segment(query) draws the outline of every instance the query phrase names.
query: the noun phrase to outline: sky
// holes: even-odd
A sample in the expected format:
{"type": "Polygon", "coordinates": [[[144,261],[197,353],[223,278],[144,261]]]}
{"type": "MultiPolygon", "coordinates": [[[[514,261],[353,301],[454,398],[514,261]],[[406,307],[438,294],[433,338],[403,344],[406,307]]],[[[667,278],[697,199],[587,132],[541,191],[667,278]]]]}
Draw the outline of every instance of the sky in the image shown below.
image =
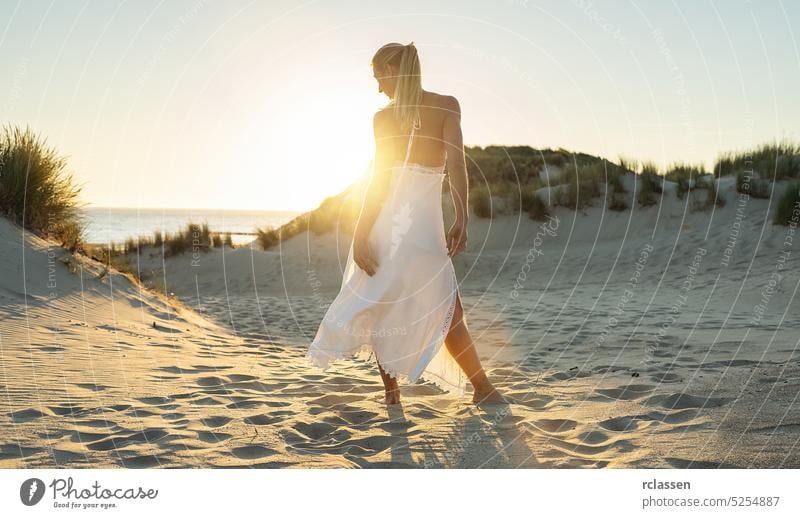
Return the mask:
{"type": "Polygon", "coordinates": [[[32,127],[68,158],[69,170],[83,187],[83,201],[97,206],[225,208],[308,211],[367,172],[374,150],[371,115],[389,100],[378,92],[369,62],[376,49],[387,42],[415,43],[420,54],[423,88],[459,98],[465,145],[525,145],[568,149],[617,159],[620,155],[665,166],[679,160],[711,165],[720,152],[741,149],[778,139],[800,140],[800,3],[788,1],[597,1],[268,1],[82,1],[0,0],[0,123],[32,127]]]}

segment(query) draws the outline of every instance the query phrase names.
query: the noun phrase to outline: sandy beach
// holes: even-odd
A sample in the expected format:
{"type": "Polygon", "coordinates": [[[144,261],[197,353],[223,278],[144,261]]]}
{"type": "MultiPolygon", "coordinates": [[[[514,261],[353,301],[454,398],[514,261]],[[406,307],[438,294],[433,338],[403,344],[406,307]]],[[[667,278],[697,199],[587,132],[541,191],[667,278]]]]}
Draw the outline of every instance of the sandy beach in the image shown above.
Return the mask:
{"type": "MultiPolygon", "coordinates": [[[[600,201],[578,212],[558,207],[544,223],[523,214],[471,219],[468,249],[455,259],[468,321],[489,374],[511,403],[480,408],[427,382],[402,386],[402,406],[383,405],[383,389],[375,363],[342,360],[325,373],[308,365],[303,355],[325,310],[338,290],[350,239],[346,234],[300,235],[267,252],[251,247],[178,256],[164,261],[156,250],[132,259],[145,283],[167,286],[167,298],[86,257],[74,255],[1,219],[0,224],[0,320],[1,467],[796,467],[800,467],[800,424],[798,342],[798,262],[791,246],[790,227],[771,225],[769,199],[739,199],[730,177],[719,186],[728,203],[708,212],[695,212],[674,194],[668,181],[660,205],[618,212],[604,211],[600,201]]],[[[630,197],[635,195],[632,175],[625,175],[630,197]]]]}

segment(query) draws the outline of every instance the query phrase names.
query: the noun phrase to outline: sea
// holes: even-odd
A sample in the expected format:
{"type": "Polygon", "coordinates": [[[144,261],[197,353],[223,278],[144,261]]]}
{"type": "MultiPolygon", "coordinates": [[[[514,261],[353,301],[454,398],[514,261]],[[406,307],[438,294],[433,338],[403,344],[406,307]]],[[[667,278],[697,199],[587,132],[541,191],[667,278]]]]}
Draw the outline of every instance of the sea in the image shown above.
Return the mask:
{"type": "Polygon", "coordinates": [[[234,245],[241,245],[255,240],[256,228],[278,227],[301,213],[292,211],[216,209],[176,208],[135,208],[101,207],[94,206],[81,209],[86,228],[85,241],[92,244],[124,243],[126,239],[141,236],[153,237],[155,231],[166,233],[173,233],[186,227],[188,223],[207,223],[212,232],[231,232],[234,245]]]}

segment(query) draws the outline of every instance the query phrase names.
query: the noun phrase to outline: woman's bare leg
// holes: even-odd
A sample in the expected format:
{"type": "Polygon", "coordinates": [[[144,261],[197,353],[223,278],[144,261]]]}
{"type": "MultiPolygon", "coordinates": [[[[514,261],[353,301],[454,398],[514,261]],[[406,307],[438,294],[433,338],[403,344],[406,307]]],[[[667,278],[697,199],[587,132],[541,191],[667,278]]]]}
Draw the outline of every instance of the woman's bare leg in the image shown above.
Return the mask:
{"type": "Polygon", "coordinates": [[[445,340],[445,344],[448,350],[468,377],[474,389],[473,402],[477,403],[484,402],[488,403],[503,402],[503,398],[496,390],[486,375],[482,367],[473,342],[467,328],[459,293],[456,297],[456,305],[450,330],[445,340]]]}
{"type": "Polygon", "coordinates": [[[391,376],[383,370],[382,366],[378,363],[380,372],[385,388],[386,395],[385,396],[385,403],[388,405],[400,403],[400,394],[397,379],[391,376]]]}

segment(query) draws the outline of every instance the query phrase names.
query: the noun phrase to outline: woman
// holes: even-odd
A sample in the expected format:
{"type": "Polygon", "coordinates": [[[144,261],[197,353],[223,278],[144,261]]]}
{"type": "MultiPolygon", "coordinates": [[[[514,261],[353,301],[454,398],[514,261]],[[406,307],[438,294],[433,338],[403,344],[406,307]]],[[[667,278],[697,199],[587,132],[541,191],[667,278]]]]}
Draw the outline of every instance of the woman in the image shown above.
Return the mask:
{"type": "Polygon", "coordinates": [[[340,292],[329,308],[308,351],[308,359],[324,369],[334,360],[369,352],[376,358],[385,387],[385,403],[400,403],[398,377],[403,376],[413,383],[421,376],[452,392],[463,394],[467,376],[474,389],[473,402],[498,403],[504,401],[484,373],[466,325],[451,258],[463,250],[467,239],[468,189],[458,101],[453,97],[422,90],[418,52],[412,42],[408,45],[390,43],[379,49],[372,59],[373,73],[380,91],[392,100],[374,116],[375,154],[374,169],[355,230],[340,292]],[[447,165],[455,211],[455,221],[445,239],[440,195],[447,165]]]}

